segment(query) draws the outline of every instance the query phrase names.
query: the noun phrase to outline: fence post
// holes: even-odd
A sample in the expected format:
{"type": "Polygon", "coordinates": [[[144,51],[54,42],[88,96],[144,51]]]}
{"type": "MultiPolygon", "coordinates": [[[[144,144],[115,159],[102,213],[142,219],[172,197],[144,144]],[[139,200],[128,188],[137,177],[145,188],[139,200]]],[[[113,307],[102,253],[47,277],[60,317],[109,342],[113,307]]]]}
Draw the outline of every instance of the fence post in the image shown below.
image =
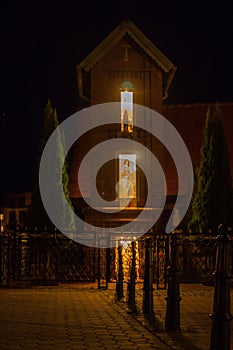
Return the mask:
{"type": "Polygon", "coordinates": [[[145,271],[144,276],[143,297],[143,313],[146,315],[151,316],[154,314],[153,305],[153,275],[152,254],[152,239],[150,238],[146,238],[145,243],[145,271]]]}
{"type": "Polygon", "coordinates": [[[168,266],[168,290],[166,299],[167,303],[166,308],[166,313],[165,326],[166,330],[171,331],[175,331],[180,330],[180,300],[181,302],[179,287],[178,273],[177,264],[177,236],[176,232],[172,232],[170,239],[170,266],[168,266]]]}
{"type": "Polygon", "coordinates": [[[98,289],[101,289],[101,249],[102,248],[98,247],[98,278],[97,276],[98,284],[98,289]]]}
{"type": "Polygon", "coordinates": [[[108,287],[108,282],[107,277],[108,279],[107,272],[107,268],[108,270],[107,263],[108,265],[107,258],[107,249],[109,248],[105,248],[99,247],[98,252],[99,252],[98,257],[98,289],[107,289],[108,287]]]}
{"type": "Polygon", "coordinates": [[[117,250],[118,252],[118,272],[116,284],[116,292],[117,300],[119,300],[123,298],[124,297],[123,284],[123,270],[122,253],[122,246],[118,246],[117,250]]]}
{"type": "Polygon", "coordinates": [[[209,315],[212,319],[211,339],[210,350],[216,350],[220,349],[223,350],[230,350],[230,322],[232,318],[230,311],[230,292],[229,269],[230,262],[229,247],[229,239],[227,234],[228,228],[224,225],[220,225],[218,230],[219,235],[217,239],[216,269],[214,274],[216,279],[214,293],[213,313],[209,315]]]}
{"type": "Polygon", "coordinates": [[[131,312],[135,313],[137,312],[136,305],[135,294],[136,276],[136,256],[135,245],[135,241],[132,241],[131,245],[132,249],[132,264],[130,274],[130,280],[128,284],[128,306],[131,312]]]}
{"type": "Polygon", "coordinates": [[[156,269],[155,273],[156,281],[156,286],[157,290],[160,289],[159,282],[160,278],[159,269],[159,240],[161,239],[160,236],[156,235],[155,242],[155,246],[156,262],[156,269]]]}

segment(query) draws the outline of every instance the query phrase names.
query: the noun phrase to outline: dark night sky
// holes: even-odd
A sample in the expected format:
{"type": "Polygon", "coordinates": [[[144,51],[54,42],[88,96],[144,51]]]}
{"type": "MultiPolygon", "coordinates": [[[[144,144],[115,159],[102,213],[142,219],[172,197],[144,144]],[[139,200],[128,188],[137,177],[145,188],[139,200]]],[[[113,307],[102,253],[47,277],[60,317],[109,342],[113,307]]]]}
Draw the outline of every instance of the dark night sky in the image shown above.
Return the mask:
{"type": "Polygon", "coordinates": [[[2,43],[1,49],[2,66],[2,97],[0,122],[2,158],[6,164],[2,173],[6,180],[0,190],[1,194],[32,190],[43,109],[48,96],[57,109],[59,121],[63,120],[75,111],[77,104],[76,65],[110,33],[127,15],[178,68],[170,93],[168,103],[178,103],[226,101],[233,101],[233,9],[232,0],[224,0],[215,4],[210,0],[193,2],[181,1],[130,1],[90,2],[52,0],[47,3],[42,1],[5,2],[1,7],[2,43]]]}

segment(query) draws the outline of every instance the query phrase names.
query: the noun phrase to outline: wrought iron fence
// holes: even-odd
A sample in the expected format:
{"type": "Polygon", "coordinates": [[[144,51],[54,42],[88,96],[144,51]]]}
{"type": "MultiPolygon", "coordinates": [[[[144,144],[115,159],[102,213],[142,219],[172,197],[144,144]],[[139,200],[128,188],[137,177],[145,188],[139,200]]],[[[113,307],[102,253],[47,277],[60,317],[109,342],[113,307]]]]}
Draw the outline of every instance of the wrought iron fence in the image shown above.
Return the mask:
{"type": "Polygon", "coordinates": [[[207,283],[213,281],[213,273],[215,269],[216,255],[217,244],[216,243],[216,236],[192,235],[185,235],[177,234],[177,243],[178,249],[177,253],[178,261],[178,269],[179,277],[181,282],[194,282],[207,283]]]}
{"type": "Polygon", "coordinates": [[[95,277],[96,252],[94,247],[87,247],[77,243],[69,239],[62,234],[55,231],[53,233],[49,232],[33,232],[8,230],[1,235],[0,242],[0,286],[8,286],[18,281],[33,281],[34,283],[44,281],[94,281],[95,277]]]}
{"type": "MultiPolygon", "coordinates": [[[[14,230],[8,230],[0,235],[0,286],[8,286],[10,281],[58,281],[94,281],[98,280],[99,287],[106,287],[108,282],[117,280],[117,247],[107,248],[97,248],[76,243],[57,231],[52,232],[33,232],[14,230]]],[[[187,282],[212,283],[216,260],[216,236],[212,235],[186,235],[178,231],[176,235],[177,250],[178,272],[179,280],[183,283],[187,282]]],[[[151,237],[151,248],[153,279],[156,289],[167,289],[167,272],[169,249],[169,235],[165,234],[150,234],[140,238],[136,243],[135,248],[136,255],[135,268],[136,283],[143,283],[145,271],[146,237],[151,237]]],[[[132,255],[130,243],[128,247],[123,247],[123,267],[124,283],[129,281],[132,262],[132,255]]],[[[233,277],[233,243],[230,239],[230,272],[233,277]]]]}

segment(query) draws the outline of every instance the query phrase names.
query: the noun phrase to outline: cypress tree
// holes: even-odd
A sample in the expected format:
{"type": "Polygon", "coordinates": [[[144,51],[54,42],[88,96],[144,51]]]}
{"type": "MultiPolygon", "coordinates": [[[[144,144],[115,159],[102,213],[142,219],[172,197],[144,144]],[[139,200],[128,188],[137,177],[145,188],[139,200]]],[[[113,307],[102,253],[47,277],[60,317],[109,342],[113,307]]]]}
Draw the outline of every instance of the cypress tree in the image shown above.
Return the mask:
{"type": "Polygon", "coordinates": [[[203,135],[204,136],[203,143],[201,150],[201,159],[198,173],[197,190],[192,205],[192,218],[189,223],[189,229],[196,231],[202,231],[207,233],[210,230],[216,233],[219,225],[221,224],[232,225],[233,207],[232,182],[230,166],[230,161],[228,147],[221,117],[221,111],[218,105],[216,103],[212,116],[211,113],[210,107],[208,107],[203,135]]]}
{"type": "MultiPolygon", "coordinates": [[[[65,161],[62,165],[62,182],[56,184],[58,192],[64,191],[65,196],[71,208],[73,209],[69,196],[68,187],[69,178],[68,173],[68,164],[66,159],[64,160],[64,153],[63,142],[62,137],[59,131],[57,113],[55,108],[52,108],[50,100],[48,100],[45,106],[41,137],[39,146],[38,165],[38,175],[40,162],[44,148],[49,138],[54,130],[58,128],[57,148],[57,152],[55,156],[60,162],[65,161]]],[[[49,218],[44,208],[41,198],[39,187],[39,180],[37,177],[34,193],[33,193],[31,205],[29,209],[29,215],[28,221],[31,228],[37,227],[40,230],[45,228],[45,227],[49,230],[53,229],[54,225],[49,218]]],[[[64,208],[58,208],[61,212],[63,223],[67,222],[70,224],[64,228],[68,230],[74,230],[74,219],[73,214],[71,217],[70,211],[66,214],[64,208]]],[[[58,170],[54,169],[54,173],[58,170]]]]}
{"type": "Polygon", "coordinates": [[[31,205],[30,205],[28,213],[28,223],[31,229],[37,228],[42,231],[46,226],[49,230],[54,227],[49,218],[45,210],[41,199],[39,187],[39,167],[42,154],[47,141],[49,137],[58,124],[57,120],[53,120],[53,111],[50,100],[48,100],[45,106],[43,116],[43,120],[41,136],[39,143],[38,150],[37,168],[35,185],[32,197],[31,205]]]}
{"type": "MultiPolygon", "coordinates": [[[[65,140],[64,136],[60,131],[58,127],[58,141],[57,139],[58,155],[57,153],[58,158],[61,163],[60,163],[62,170],[62,182],[58,184],[58,191],[61,192],[63,191],[65,196],[65,200],[67,201],[69,205],[72,210],[66,210],[66,207],[64,202],[63,204],[63,208],[61,208],[62,224],[65,231],[68,231],[70,239],[72,237],[72,233],[75,229],[74,216],[74,211],[71,200],[70,199],[68,186],[69,184],[69,167],[67,157],[65,157],[64,150],[64,146],[65,140]]],[[[54,119],[57,120],[57,116],[56,109],[54,109],[54,119]]]]}

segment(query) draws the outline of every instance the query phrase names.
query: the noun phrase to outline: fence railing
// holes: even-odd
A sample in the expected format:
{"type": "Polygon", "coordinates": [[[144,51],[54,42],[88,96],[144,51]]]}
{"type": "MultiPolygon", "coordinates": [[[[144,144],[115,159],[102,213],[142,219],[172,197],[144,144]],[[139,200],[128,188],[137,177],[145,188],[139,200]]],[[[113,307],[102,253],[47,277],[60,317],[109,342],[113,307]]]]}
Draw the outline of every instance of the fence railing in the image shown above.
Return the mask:
{"type": "MultiPolygon", "coordinates": [[[[57,231],[51,232],[44,231],[40,232],[35,231],[33,232],[13,230],[8,230],[0,235],[0,286],[7,286],[10,281],[94,281],[97,279],[99,283],[99,287],[106,286],[106,282],[117,280],[117,255],[117,248],[96,248],[76,243],[57,231]]],[[[211,235],[186,235],[177,231],[176,237],[178,274],[180,282],[186,282],[213,283],[214,279],[213,274],[216,263],[217,236],[211,235]]],[[[157,289],[166,289],[168,282],[167,268],[169,261],[169,235],[165,234],[151,235],[142,236],[137,242],[135,260],[135,276],[136,282],[143,282],[146,269],[146,257],[148,253],[146,246],[146,238],[150,236],[150,248],[152,279],[157,289]]],[[[131,259],[131,255],[128,248],[127,265],[123,267],[124,282],[130,278],[131,259]]],[[[230,240],[230,275],[233,275],[233,244],[230,240]]]]}
{"type": "Polygon", "coordinates": [[[53,281],[95,281],[95,276],[96,254],[94,247],[85,247],[85,251],[82,245],[74,242],[58,232],[33,232],[8,230],[0,235],[0,286],[7,286],[12,285],[16,282],[35,282],[46,281],[51,283],[53,281]]]}
{"type": "Polygon", "coordinates": [[[211,350],[218,350],[221,343],[221,349],[230,350],[230,321],[232,317],[230,313],[230,283],[233,279],[233,239],[231,230],[226,229],[215,235],[186,235],[178,231],[169,235],[163,234],[158,235],[148,234],[135,241],[128,243],[128,247],[124,247],[128,254],[127,267],[123,265],[123,250],[121,246],[110,248],[97,248],[76,243],[58,232],[33,232],[9,230],[0,235],[0,287],[11,287],[18,282],[28,282],[32,283],[50,281],[93,281],[97,279],[99,288],[103,287],[107,288],[110,281],[116,281],[116,295],[118,300],[124,297],[124,271],[127,275],[127,297],[128,307],[133,313],[137,313],[137,294],[140,289],[143,291],[141,310],[147,317],[153,317],[153,289],[155,285],[157,289],[167,289],[166,330],[177,331],[180,327],[180,305],[179,284],[187,282],[212,283],[215,289],[213,311],[212,315],[213,323],[211,335],[211,350]],[[141,288],[135,288],[137,283],[141,283],[141,288]]]}

